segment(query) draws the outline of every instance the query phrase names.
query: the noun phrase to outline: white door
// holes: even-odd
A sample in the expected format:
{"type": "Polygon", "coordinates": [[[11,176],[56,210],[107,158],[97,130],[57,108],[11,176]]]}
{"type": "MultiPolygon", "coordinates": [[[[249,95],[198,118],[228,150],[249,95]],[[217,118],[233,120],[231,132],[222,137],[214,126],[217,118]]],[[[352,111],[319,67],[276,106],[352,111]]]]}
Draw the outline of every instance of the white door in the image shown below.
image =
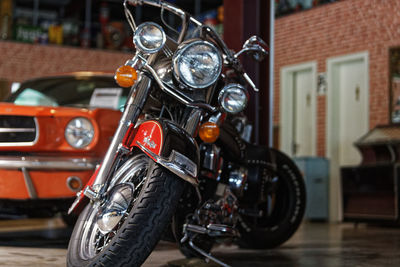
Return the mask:
{"type": "Polygon", "coordinates": [[[368,131],[368,124],[367,109],[368,105],[367,100],[368,93],[366,89],[366,82],[365,63],[363,59],[355,59],[357,60],[345,62],[338,64],[339,72],[338,76],[339,80],[340,107],[339,110],[340,114],[339,133],[339,166],[350,165],[356,165],[360,163],[361,159],[361,155],[354,145],[354,142],[368,131]]]}
{"type": "Polygon", "coordinates": [[[341,201],[340,168],[347,165],[358,165],[361,159],[361,155],[354,145],[354,142],[367,132],[369,127],[369,115],[368,100],[369,98],[368,53],[359,53],[350,55],[328,59],[327,64],[327,83],[328,87],[327,104],[327,129],[326,134],[327,156],[330,160],[330,221],[342,221],[341,201]]]}
{"type": "Polygon", "coordinates": [[[280,149],[292,156],[314,156],[316,153],[316,69],[316,63],[306,63],[300,65],[285,67],[281,69],[281,83],[280,120],[281,124],[280,131],[280,149]]]}
{"type": "Polygon", "coordinates": [[[293,133],[292,156],[309,156],[313,155],[313,141],[311,137],[313,129],[313,119],[312,94],[313,88],[312,84],[313,80],[312,76],[313,74],[311,69],[298,71],[293,73],[293,133]]]}

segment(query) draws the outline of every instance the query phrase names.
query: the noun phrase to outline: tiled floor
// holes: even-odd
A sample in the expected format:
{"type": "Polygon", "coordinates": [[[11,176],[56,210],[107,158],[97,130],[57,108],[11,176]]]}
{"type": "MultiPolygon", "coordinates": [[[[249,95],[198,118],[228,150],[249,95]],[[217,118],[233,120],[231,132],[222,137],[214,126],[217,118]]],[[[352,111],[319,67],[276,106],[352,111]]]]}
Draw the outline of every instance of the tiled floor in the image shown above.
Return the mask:
{"type": "MultiPolygon", "coordinates": [[[[371,226],[361,224],[356,227],[351,224],[304,223],[292,239],[277,249],[265,251],[241,250],[234,246],[216,248],[214,252],[215,256],[233,266],[243,267],[247,266],[302,267],[360,266],[361,267],[400,266],[400,228],[390,228],[371,226]]],[[[28,220],[0,221],[0,266],[65,266],[65,256],[70,230],[65,228],[60,219],[46,220],[42,219],[34,220],[28,220]]],[[[142,266],[217,266],[213,264],[206,264],[201,261],[185,261],[174,244],[162,242],[142,266]]]]}

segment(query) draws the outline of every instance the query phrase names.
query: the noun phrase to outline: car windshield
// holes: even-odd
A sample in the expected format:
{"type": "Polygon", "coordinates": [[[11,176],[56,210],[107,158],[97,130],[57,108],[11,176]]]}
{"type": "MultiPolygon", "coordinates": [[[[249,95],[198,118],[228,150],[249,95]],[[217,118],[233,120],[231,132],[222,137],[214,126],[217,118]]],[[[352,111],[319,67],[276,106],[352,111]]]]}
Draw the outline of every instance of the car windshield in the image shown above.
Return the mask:
{"type": "Polygon", "coordinates": [[[58,77],[44,78],[32,80],[22,83],[19,89],[8,98],[7,102],[11,102],[18,105],[43,106],[65,106],[88,107],[97,107],[118,109],[123,107],[130,89],[124,89],[119,87],[111,76],[66,76],[64,77],[58,77]]]}

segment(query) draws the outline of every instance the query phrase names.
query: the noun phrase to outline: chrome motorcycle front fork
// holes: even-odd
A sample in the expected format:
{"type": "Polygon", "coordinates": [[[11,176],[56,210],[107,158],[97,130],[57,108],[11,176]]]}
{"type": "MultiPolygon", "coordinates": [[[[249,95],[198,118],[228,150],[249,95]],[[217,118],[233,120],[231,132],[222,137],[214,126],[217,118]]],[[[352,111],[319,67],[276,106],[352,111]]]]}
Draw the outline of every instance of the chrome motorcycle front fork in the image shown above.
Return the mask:
{"type": "Polygon", "coordinates": [[[106,189],[103,185],[105,184],[108,177],[114,165],[124,137],[129,128],[132,124],[136,123],[140,115],[149,95],[151,87],[151,79],[144,75],[140,75],[138,80],[136,84],[131,90],[125,109],[122,115],[120,120],[119,125],[110,144],[98,173],[93,184],[93,188],[100,187],[100,192],[99,190],[98,195],[102,195],[106,189]]]}

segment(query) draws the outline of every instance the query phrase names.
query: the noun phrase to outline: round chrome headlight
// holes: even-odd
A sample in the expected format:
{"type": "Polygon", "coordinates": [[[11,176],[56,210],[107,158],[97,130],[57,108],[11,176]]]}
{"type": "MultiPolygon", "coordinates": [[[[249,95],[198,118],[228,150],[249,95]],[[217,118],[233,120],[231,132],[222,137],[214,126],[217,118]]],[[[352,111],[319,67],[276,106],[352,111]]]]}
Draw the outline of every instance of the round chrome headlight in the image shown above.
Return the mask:
{"type": "Polygon", "coordinates": [[[134,34],[133,41],[137,49],[145,53],[150,54],[160,51],[163,47],[166,41],[166,36],[164,31],[162,27],[155,23],[151,22],[147,22],[139,25],[136,30],[134,34]]]}
{"type": "Polygon", "coordinates": [[[219,103],[224,110],[228,113],[234,114],[243,111],[246,107],[248,100],[248,93],[247,91],[242,85],[238,84],[228,84],[221,90],[218,99],[219,103]]]}
{"type": "Polygon", "coordinates": [[[94,128],[92,124],[88,119],[79,117],[75,118],[68,123],[65,130],[65,137],[68,144],[75,148],[79,149],[84,148],[89,145],[92,141],[94,137],[94,128]]]}
{"type": "Polygon", "coordinates": [[[190,88],[204,88],[209,86],[216,82],[221,72],[222,66],[222,59],[219,50],[211,43],[206,41],[198,40],[190,43],[186,43],[180,47],[178,49],[174,56],[173,61],[174,75],[177,80],[182,82],[190,88]]]}

